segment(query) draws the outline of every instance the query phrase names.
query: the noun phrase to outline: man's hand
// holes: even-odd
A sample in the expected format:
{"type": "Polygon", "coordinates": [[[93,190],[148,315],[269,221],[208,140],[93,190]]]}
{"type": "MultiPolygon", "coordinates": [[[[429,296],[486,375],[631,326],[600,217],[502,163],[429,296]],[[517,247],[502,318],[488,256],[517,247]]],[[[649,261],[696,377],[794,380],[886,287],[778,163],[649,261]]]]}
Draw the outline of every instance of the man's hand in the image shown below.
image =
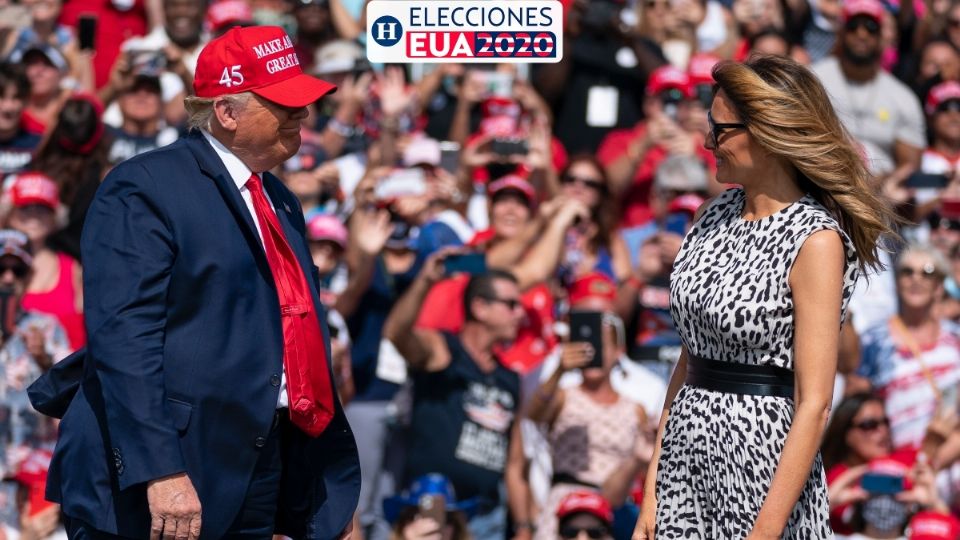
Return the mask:
{"type": "Polygon", "coordinates": [[[148,482],[147,496],[151,519],[151,540],[193,540],[199,538],[201,527],[201,505],[196,491],[189,478],[184,472],[148,482]]]}
{"type": "Polygon", "coordinates": [[[52,366],[52,359],[46,350],[44,330],[38,326],[32,325],[22,334],[25,344],[28,353],[43,371],[47,371],[52,366]]]}

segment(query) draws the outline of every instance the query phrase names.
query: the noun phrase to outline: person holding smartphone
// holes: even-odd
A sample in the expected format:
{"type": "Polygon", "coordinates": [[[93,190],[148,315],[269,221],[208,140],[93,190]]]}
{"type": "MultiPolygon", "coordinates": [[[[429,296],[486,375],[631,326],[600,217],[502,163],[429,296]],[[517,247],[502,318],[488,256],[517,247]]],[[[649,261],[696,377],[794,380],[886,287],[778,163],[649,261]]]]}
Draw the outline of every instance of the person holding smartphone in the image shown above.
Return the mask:
{"type": "Polygon", "coordinates": [[[452,484],[448,478],[438,473],[430,473],[417,478],[402,494],[386,498],[383,502],[384,516],[392,523],[391,540],[473,540],[466,523],[468,518],[474,514],[477,508],[477,499],[473,498],[458,500],[452,484]]]}
{"type": "Polygon", "coordinates": [[[827,538],[831,536],[826,481],[818,447],[830,409],[839,353],[841,327],[859,272],[879,265],[879,236],[890,233],[895,217],[886,201],[877,196],[856,145],[847,137],[821,83],[810,70],[786,58],[765,55],[743,63],[721,62],[712,71],[718,85],[708,118],[710,126],[705,146],[718,159],[717,181],[743,186],[725,191],[700,212],[675,260],[670,283],[670,309],[684,345],[670,384],[660,423],[654,457],[647,473],[641,515],[634,534],[634,540],[708,538],[747,540],[827,538]]]}
{"type": "Polygon", "coordinates": [[[611,497],[611,505],[618,507],[624,503],[625,494],[620,490],[610,490],[608,482],[619,471],[627,469],[633,472],[625,475],[631,481],[649,463],[652,435],[647,432],[648,418],[643,406],[628,398],[614,387],[611,374],[625,352],[625,334],[622,321],[610,309],[615,289],[614,283],[599,276],[571,296],[570,330],[566,341],[559,345],[559,362],[556,368],[531,396],[526,416],[546,430],[552,463],[551,486],[545,507],[540,514],[534,536],[535,540],[555,540],[558,532],[557,514],[563,500],[571,494],[585,489],[611,497]],[[560,386],[566,374],[576,371],[581,374],[580,383],[574,386],[560,386]],[[612,491],[620,491],[620,495],[614,496],[612,491]]]}

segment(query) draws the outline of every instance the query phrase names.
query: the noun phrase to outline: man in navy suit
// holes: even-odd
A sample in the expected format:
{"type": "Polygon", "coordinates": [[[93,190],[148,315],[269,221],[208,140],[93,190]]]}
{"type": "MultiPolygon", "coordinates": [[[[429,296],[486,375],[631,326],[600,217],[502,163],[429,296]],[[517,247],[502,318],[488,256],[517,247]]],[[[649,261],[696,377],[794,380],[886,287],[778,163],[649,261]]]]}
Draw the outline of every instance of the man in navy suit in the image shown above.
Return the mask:
{"type": "Polygon", "coordinates": [[[333,387],[325,312],[318,296],[318,277],[304,235],[304,220],[298,201],[269,171],[296,153],[300,143],[299,127],[308,106],[336,88],[331,84],[302,74],[289,38],[279,27],[236,28],[208,44],[199,56],[194,85],[197,97],[187,98],[192,134],[176,143],[121,163],[107,176],[89,210],[82,237],[88,344],[82,381],[62,420],[61,433],[49,473],[47,497],[61,503],[71,538],[270,538],[275,532],[297,538],[348,538],[361,483],[355,442],[333,387]]]}

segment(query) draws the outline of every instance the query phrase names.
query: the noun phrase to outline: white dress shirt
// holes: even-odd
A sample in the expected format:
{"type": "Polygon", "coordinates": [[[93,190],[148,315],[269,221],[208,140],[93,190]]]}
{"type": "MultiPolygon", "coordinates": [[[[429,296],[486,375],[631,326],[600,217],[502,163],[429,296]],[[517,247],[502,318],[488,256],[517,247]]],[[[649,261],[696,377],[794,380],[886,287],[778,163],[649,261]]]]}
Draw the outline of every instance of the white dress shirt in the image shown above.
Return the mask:
{"type": "MultiPolygon", "coordinates": [[[[263,233],[253,205],[252,196],[246,184],[253,173],[242,161],[219,141],[206,131],[202,130],[203,134],[223,163],[229,175],[236,185],[256,227],[261,242],[263,246],[263,233]]],[[[286,385],[285,366],[281,375],[280,392],[278,398],[277,409],[288,407],[288,399],[286,385]]],[[[264,189],[264,195],[273,209],[273,203],[264,189]]],[[[262,181],[262,173],[257,173],[260,177],[262,181]]]]}

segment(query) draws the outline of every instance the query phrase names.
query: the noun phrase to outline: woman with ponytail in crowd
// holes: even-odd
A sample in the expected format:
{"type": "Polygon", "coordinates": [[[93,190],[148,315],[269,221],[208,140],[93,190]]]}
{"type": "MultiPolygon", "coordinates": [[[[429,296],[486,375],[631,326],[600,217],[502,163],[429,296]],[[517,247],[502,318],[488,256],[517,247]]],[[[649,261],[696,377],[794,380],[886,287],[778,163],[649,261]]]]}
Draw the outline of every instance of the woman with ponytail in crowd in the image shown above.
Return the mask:
{"type": "Polygon", "coordinates": [[[704,208],[685,239],[671,274],[671,310],[684,345],[668,391],[653,460],[648,472],[641,514],[634,539],[798,539],[831,537],[826,480],[818,448],[827,421],[837,364],[841,324],[859,272],[878,265],[878,239],[890,232],[894,216],[869,183],[869,175],[856,147],[838,119],[820,82],[809,70],[789,59],[764,55],[742,64],[723,62],[713,69],[717,87],[711,109],[705,146],[717,157],[717,181],[743,186],[726,191],[704,208]]]}

